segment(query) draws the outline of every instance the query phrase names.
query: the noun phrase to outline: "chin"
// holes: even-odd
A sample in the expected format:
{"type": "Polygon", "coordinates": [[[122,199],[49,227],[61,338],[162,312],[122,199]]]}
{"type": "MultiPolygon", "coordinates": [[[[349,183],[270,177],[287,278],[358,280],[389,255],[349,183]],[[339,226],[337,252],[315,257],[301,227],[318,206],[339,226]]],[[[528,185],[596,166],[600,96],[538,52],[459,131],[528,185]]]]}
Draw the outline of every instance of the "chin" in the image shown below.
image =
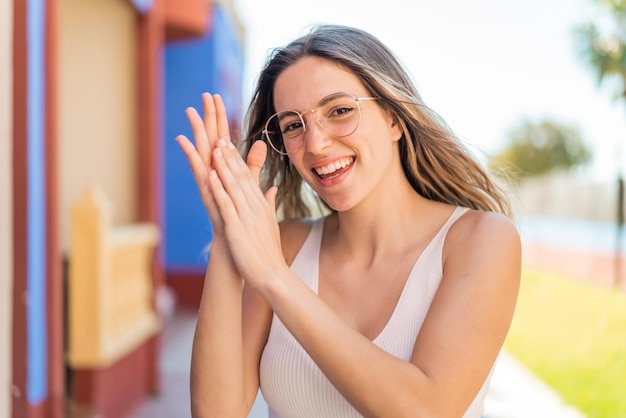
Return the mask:
{"type": "Polygon", "coordinates": [[[345,200],[331,199],[325,200],[327,199],[321,199],[324,204],[333,212],[344,212],[349,210],[353,208],[354,206],[353,202],[349,202],[345,200]]]}

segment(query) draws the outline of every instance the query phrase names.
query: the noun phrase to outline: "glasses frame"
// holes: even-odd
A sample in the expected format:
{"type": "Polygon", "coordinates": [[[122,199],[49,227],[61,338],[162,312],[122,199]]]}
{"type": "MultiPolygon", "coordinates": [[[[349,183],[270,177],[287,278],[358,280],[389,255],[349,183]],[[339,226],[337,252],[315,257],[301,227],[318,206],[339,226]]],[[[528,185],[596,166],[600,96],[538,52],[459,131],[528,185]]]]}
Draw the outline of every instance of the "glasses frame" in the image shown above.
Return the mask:
{"type": "MultiPolygon", "coordinates": [[[[354,133],[359,127],[362,115],[360,105],[360,101],[378,100],[380,98],[374,97],[359,97],[347,92],[337,92],[324,97],[318,103],[315,108],[305,111],[301,113],[296,110],[286,110],[275,113],[268,118],[262,132],[268,143],[274,151],[281,155],[289,155],[288,152],[279,150],[277,146],[272,141],[269,134],[275,132],[268,129],[271,120],[281,113],[288,112],[292,112],[298,115],[303,126],[303,132],[298,136],[302,137],[298,146],[293,152],[298,151],[302,145],[303,141],[303,138],[307,131],[307,124],[304,119],[304,114],[311,113],[315,114],[319,108],[321,103],[334,96],[338,97],[342,95],[349,96],[355,100],[358,113],[358,119],[354,129],[349,133],[342,135],[333,135],[326,130],[319,118],[315,115],[314,119],[315,119],[322,130],[333,137],[346,137],[354,133]]],[[[284,139],[283,141],[283,148],[284,146],[284,139]]]]}

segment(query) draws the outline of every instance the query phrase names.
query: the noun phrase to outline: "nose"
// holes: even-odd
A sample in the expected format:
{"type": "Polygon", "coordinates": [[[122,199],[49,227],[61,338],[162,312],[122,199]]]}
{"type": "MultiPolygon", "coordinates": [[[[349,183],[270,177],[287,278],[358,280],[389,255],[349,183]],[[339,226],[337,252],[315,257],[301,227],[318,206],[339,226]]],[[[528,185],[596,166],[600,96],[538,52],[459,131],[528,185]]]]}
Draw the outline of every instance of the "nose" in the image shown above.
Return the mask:
{"type": "Polygon", "coordinates": [[[303,145],[306,151],[313,154],[321,154],[332,142],[332,138],[322,127],[322,123],[314,112],[309,115],[309,120],[305,122],[306,124],[306,129],[303,138],[303,145]]]}

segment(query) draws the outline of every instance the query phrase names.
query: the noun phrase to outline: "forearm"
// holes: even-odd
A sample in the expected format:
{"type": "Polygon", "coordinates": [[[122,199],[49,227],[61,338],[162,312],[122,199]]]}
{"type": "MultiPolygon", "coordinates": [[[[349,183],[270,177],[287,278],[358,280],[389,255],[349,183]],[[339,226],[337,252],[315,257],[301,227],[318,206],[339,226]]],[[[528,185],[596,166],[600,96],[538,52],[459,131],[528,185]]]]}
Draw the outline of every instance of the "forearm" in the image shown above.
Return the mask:
{"type": "Polygon", "coordinates": [[[210,259],[206,274],[193,343],[191,367],[191,391],[192,413],[194,417],[216,416],[243,417],[248,412],[243,409],[245,391],[242,336],[242,282],[231,260],[226,244],[217,240],[212,246],[210,259]]]}

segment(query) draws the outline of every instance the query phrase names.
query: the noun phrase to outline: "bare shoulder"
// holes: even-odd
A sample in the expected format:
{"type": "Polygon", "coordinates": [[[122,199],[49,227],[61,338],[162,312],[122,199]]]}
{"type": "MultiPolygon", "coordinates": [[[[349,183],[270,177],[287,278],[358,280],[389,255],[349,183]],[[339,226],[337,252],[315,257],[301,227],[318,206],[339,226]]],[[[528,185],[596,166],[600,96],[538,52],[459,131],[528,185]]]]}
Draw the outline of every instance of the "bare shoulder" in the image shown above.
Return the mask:
{"type": "Polygon", "coordinates": [[[298,218],[294,219],[283,220],[279,223],[282,249],[286,261],[289,265],[293,260],[302,246],[311,230],[314,220],[309,218],[298,218]]]}
{"type": "Polygon", "coordinates": [[[444,246],[443,260],[445,265],[457,271],[469,271],[475,268],[484,269],[488,266],[494,267],[501,266],[504,271],[510,269],[514,272],[518,271],[521,260],[521,243],[517,227],[511,220],[502,214],[473,210],[469,210],[453,224],[448,232],[444,246]]]}
{"type": "Polygon", "coordinates": [[[507,217],[499,213],[474,210],[468,210],[451,226],[446,239],[446,245],[452,248],[459,245],[463,246],[480,243],[484,241],[493,243],[509,241],[512,243],[519,242],[520,237],[516,225],[507,217]]]}

